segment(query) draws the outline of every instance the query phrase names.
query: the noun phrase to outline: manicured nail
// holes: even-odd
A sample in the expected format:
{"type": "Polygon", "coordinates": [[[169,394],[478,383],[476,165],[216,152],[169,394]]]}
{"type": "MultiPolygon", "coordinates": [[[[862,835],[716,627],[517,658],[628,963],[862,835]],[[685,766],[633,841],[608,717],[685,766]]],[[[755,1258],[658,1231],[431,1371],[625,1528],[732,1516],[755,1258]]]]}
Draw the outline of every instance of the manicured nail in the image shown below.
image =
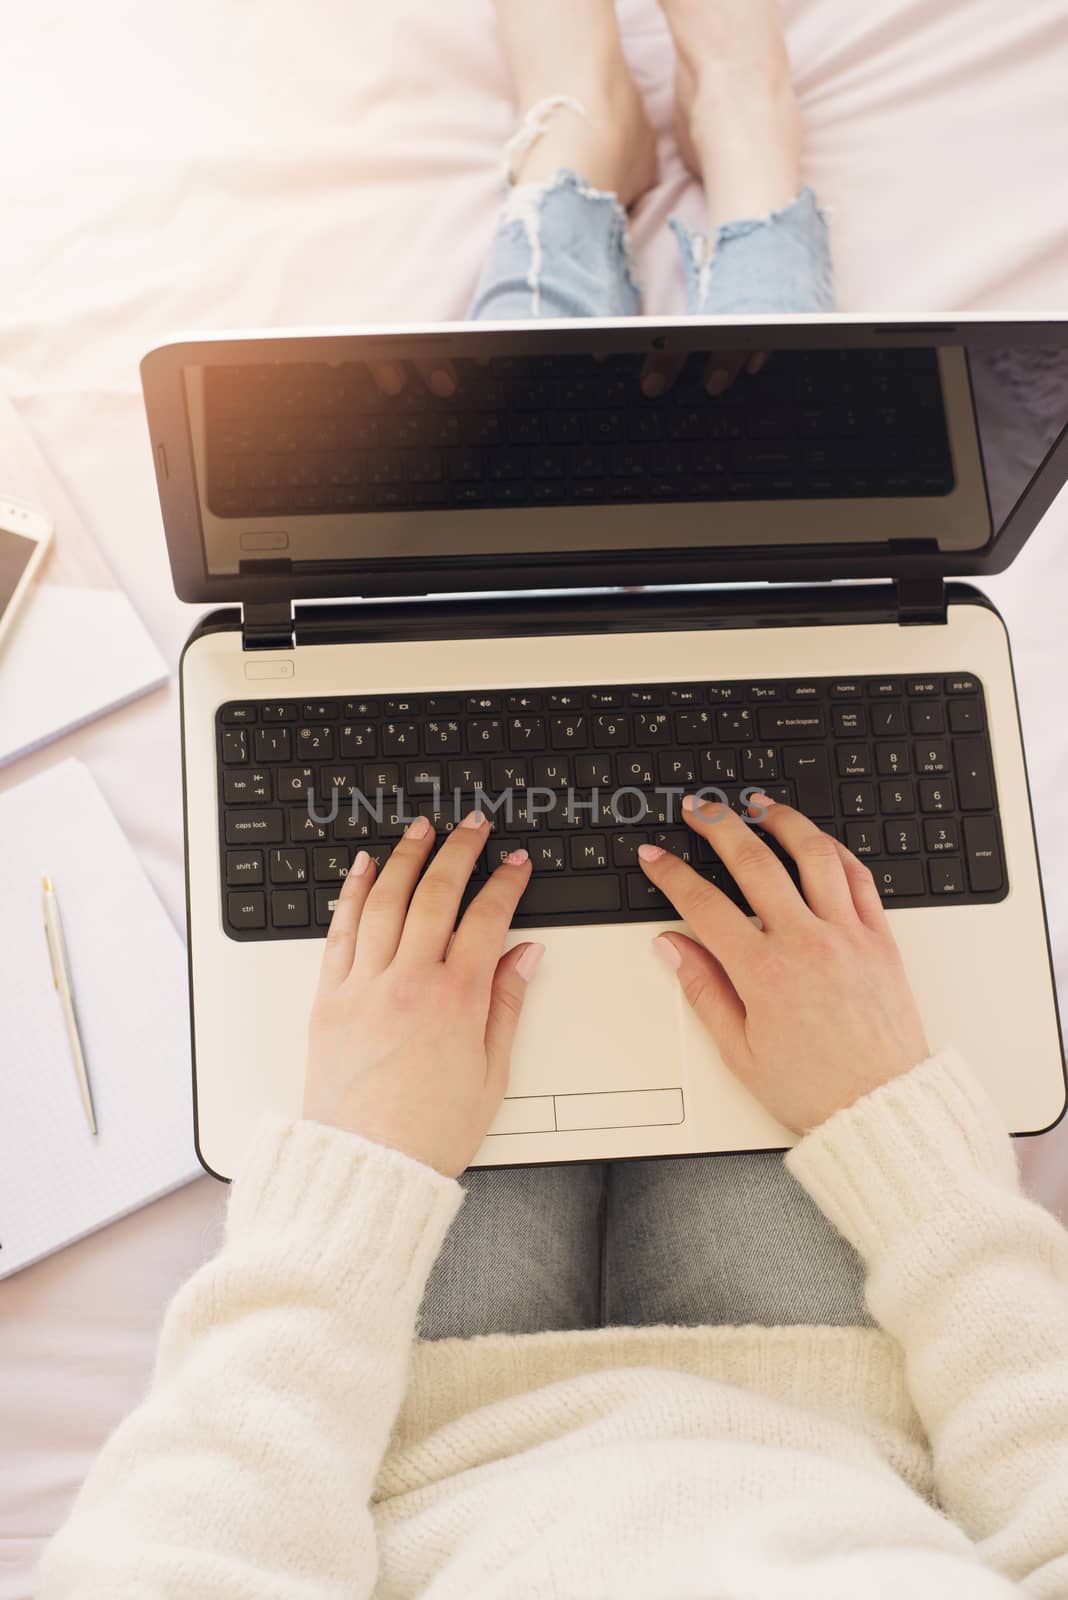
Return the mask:
{"type": "Polygon", "coordinates": [[[457,385],[450,373],[444,369],[436,369],[431,373],[428,381],[431,391],[438,396],[444,398],[450,398],[455,394],[457,385]]]}
{"type": "Polygon", "coordinates": [[[382,363],[377,370],[377,374],[380,386],[387,395],[395,396],[400,394],[404,388],[404,374],[398,366],[392,363],[382,363]]]}
{"type": "Polygon", "coordinates": [[[749,810],[762,806],[768,809],[777,803],[772,798],[763,794],[756,794],[751,796],[747,803],[749,810]]]}
{"type": "Polygon", "coordinates": [[[361,849],[357,854],[350,871],[352,876],[361,876],[366,873],[370,865],[371,860],[368,851],[361,849]]]}
{"type": "Polygon", "coordinates": [[[482,826],[484,819],[484,813],[476,809],[471,811],[463,817],[460,826],[467,828],[478,828],[482,826]]]}
{"type": "Polygon", "coordinates": [[[524,864],[528,861],[529,857],[527,849],[519,848],[509,853],[504,859],[504,863],[517,866],[524,864]]]}
{"type": "Polygon", "coordinates": [[[697,809],[697,801],[695,796],[691,794],[684,796],[682,803],[682,810],[694,813],[697,809]]]}
{"type": "Polygon", "coordinates": [[[421,816],[415,819],[408,825],[406,832],[409,837],[416,840],[424,838],[431,830],[431,825],[428,818],[421,816]]]}
{"type": "Polygon", "coordinates": [[[759,352],[750,357],[746,367],[747,374],[754,377],[761,372],[767,363],[768,357],[767,352],[759,352]]]}
{"type": "Polygon", "coordinates": [[[644,375],[641,380],[641,388],[644,395],[650,398],[657,398],[665,393],[668,386],[666,377],[662,372],[652,371],[644,375]]]}
{"type": "Polygon", "coordinates": [[[661,960],[672,969],[677,971],[680,967],[682,958],[676,946],[668,939],[661,935],[653,939],[652,944],[653,949],[661,960]]]}
{"type": "Polygon", "coordinates": [[[516,963],[515,969],[518,974],[525,982],[529,982],[537,968],[545,952],[545,945],[538,943],[531,943],[524,951],[516,963]]]}
{"type": "Polygon", "coordinates": [[[646,844],[642,844],[639,848],[638,853],[639,857],[644,860],[650,862],[655,862],[662,858],[666,853],[664,849],[658,846],[646,844]]]}
{"type": "Polygon", "coordinates": [[[708,375],[705,386],[706,392],[712,396],[718,396],[724,394],[730,383],[730,373],[725,369],[716,369],[708,375]]]}

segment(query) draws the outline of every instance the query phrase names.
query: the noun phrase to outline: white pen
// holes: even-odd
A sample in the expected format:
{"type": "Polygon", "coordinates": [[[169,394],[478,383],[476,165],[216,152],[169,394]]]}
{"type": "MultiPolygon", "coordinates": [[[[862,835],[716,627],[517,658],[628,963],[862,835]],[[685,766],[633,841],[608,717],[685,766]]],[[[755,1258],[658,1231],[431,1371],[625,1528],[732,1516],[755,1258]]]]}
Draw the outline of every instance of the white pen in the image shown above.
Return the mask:
{"type": "Polygon", "coordinates": [[[75,1011],[69,967],[57,901],[50,878],[46,875],[42,878],[43,890],[43,920],[53,977],[63,1013],[73,1063],[90,1130],[94,1136],[98,1133],[82,1045],[75,1011]]]}

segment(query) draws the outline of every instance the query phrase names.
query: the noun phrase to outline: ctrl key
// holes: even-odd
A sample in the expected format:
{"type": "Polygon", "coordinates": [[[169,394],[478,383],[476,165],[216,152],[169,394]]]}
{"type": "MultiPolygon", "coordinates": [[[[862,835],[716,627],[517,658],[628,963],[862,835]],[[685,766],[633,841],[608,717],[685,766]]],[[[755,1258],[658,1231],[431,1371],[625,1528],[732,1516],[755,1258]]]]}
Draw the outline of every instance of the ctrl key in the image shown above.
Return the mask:
{"type": "Polygon", "coordinates": [[[250,892],[234,891],[227,894],[227,915],[230,926],[242,930],[253,930],[266,928],[265,896],[263,892],[250,892]]]}

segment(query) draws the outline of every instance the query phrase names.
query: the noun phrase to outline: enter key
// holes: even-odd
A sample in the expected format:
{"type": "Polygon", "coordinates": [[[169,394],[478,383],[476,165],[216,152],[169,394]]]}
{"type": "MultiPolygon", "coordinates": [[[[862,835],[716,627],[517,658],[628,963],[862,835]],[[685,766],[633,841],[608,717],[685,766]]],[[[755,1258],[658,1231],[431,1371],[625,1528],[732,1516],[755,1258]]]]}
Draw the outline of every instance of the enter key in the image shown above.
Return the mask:
{"type": "Polygon", "coordinates": [[[821,746],[786,747],[784,754],[784,776],[797,785],[798,809],[811,819],[834,816],[833,793],[826,750],[821,746]]]}
{"type": "Polygon", "coordinates": [[[1003,888],[1004,876],[995,820],[992,816],[966,816],[963,822],[964,845],[970,887],[974,893],[997,892],[1003,888]]]}

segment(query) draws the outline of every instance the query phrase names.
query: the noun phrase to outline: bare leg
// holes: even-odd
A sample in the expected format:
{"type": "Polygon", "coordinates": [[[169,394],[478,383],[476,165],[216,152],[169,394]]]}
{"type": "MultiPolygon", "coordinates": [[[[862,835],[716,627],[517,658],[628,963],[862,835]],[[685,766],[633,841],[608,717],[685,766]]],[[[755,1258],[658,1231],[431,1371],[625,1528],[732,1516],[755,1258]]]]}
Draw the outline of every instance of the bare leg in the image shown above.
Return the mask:
{"type": "Polygon", "coordinates": [[[569,95],[585,108],[587,117],[565,107],[554,112],[546,128],[521,161],[513,177],[523,183],[548,181],[561,166],[574,170],[593,187],[613,193],[627,209],[657,180],[655,137],[640,96],[624,60],[613,0],[494,0],[518,102],[519,121],[540,102],[554,96],[569,95]]]}
{"type": "Polygon", "coordinates": [[[801,127],[783,33],[779,0],[660,0],[677,48],[676,130],[683,159],[704,180],[711,230],[733,220],[764,216],[789,204],[800,190],[801,127]]]}

